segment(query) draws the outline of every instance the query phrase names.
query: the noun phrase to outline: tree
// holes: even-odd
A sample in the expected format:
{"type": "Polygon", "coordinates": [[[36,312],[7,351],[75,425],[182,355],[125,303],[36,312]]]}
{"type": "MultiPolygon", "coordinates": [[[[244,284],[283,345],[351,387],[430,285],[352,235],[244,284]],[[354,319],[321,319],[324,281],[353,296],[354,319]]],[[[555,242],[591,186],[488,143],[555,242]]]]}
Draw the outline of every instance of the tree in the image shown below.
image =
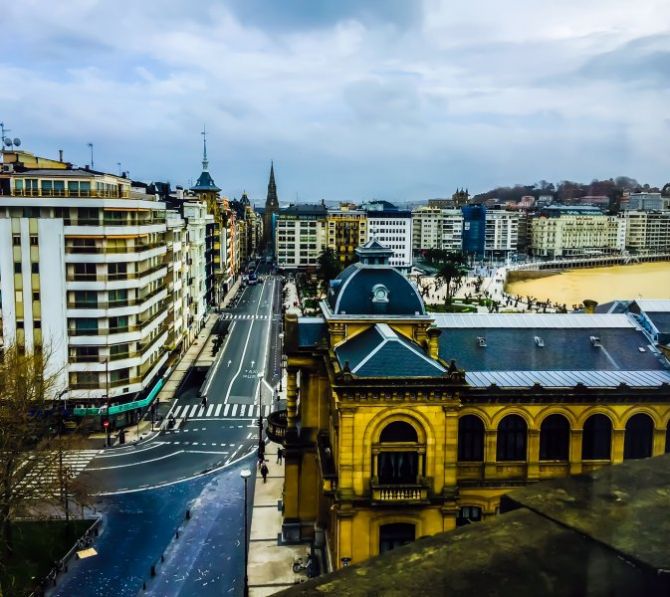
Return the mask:
{"type": "Polygon", "coordinates": [[[70,472],[63,465],[63,450],[74,447],[72,439],[61,436],[62,410],[54,408],[58,392],[58,373],[50,372],[47,366],[49,355],[45,352],[30,353],[15,346],[6,346],[0,357],[0,528],[0,558],[3,565],[12,554],[13,543],[12,530],[12,521],[21,516],[53,515],[53,507],[64,508],[67,520],[68,508],[68,497],[73,493],[80,495],[86,491],[75,483],[70,472]]]}
{"type": "Polygon", "coordinates": [[[445,297],[445,305],[448,305],[463,284],[463,279],[467,273],[466,258],[462,253],[455,252],[453,253],[446,253],[438,266],[437,279],[444,285],[446,290],[445,297]]]}
{"type": "Polygon", "coordinates": [[[319,274],[319,278],[321,281],[324,292],[326,291],[331,280],[337,277],[341,270],[341,267],[332,248],[327,248],[318,256],[319,274]]]}

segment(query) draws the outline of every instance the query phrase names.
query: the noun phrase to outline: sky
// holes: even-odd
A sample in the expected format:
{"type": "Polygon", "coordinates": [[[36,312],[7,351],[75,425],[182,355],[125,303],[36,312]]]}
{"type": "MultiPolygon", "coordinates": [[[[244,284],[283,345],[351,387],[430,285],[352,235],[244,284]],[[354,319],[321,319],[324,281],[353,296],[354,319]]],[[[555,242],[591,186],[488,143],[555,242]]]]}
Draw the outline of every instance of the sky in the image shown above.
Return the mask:
{"type": "Polygon", "coordinates": [[[253,201],[264,203],[270,163],[274,159],[279,202],[360,201],[375,198],[399,202],[450,196],[458,186],[477,194],[499,185],[567,180],[584,181],[626,175],[659,186],[670,180],[670,3],[666,0],[506,0],[445,1],[433,0],[26,0],[0,3],[0,119],[27,151],[54,158],[62,148],[66,159],[80,165],[91,162],[88,143],[93,143],[95,168],[113,172],[126,169],[134,179],[189,186],[201,171],[203,125],[207,128],[210,172],[227,197],[238,197],[245,189],[253,201]]]}

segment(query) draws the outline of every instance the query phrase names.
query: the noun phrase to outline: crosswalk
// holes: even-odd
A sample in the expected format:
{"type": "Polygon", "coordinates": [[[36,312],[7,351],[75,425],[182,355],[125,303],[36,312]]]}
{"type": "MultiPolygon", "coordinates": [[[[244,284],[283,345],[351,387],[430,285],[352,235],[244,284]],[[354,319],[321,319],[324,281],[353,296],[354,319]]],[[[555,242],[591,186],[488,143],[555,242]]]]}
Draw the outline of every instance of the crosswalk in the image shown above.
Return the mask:
{"type": "Polygon", "coordinates": [[[267,315],[241,314],[225,313],[220,316],[220,319],[227,320],[267,320],[271,316],[267,315]]]}
{"type": "Polygon", "coordinates": [[[177,405],[171,413],[176,418],[182,418],[186,417],[191,418],[257,418],[262,414],[265,418],[271,413],[271,406],[267,405],[266,406],[239,404],[231,404],[213,403],[204,407],[199,404],[191,405],[177,405]]]}
{"type": "MultiPolygon", "coordinates": [[[[43,489],[47,491],[58,486],[60,477],[60,470],[61,464],[57,452],[49,453],[46,467],[40,466],[34,466],[33,468],[20,483],[20,486],[26,485],[32,487],[43,489]]],[[[76,479],[79,475],[87,466],[91,460],[101,452],[101,450],[68,450],[63,452],[62,459],[63,472],[69,480],[76,479]]],[[[30,456],[28,460],[29,462],[36,456],[30,456]]],[[[26,466],[32,466],[27,461],[26,466]]]]}

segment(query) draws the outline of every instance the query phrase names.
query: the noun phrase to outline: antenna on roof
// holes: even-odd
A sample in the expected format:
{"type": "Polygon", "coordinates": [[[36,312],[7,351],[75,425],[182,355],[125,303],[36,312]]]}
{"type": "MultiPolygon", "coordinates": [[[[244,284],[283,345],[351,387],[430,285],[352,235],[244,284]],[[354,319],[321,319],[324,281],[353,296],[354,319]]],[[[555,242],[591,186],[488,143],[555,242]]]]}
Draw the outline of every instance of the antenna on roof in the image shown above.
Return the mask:
{"type": "Polygon", "coordinates": [[[90,149],[90,154],[91,158],[90,163],[91,169],[94,169],[93,149],[93,143],[90,142],[87,144],[90,149]]]}

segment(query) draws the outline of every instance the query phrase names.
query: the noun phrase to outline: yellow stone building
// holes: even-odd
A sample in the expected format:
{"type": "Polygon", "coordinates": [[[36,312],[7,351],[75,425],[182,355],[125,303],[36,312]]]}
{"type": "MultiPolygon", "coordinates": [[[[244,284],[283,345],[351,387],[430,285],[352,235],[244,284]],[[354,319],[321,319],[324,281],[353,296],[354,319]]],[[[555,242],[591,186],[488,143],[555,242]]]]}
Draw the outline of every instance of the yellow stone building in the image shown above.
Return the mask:
{"type": "Polygon", "coordinates": [[[345,267],[353,263],[356,259],[355,249],[367,241],[367,213],[347,204],[341,204],[339,209],[329,209],[326,219],[327,237],[327,247],[332,249],[340,266],[345,267]]]}
{"type": "Polygon", "coordinates": [[[596,314],[429,314],[413,285],[387,263],[392,252],[373,240],[357,250],[359,260],[333,280],[320,317],[286,316],[287,408],[268,419],[268,437],[284,444],[286,461],[283,503],[283,536],[287,542],[311,541],[323,548],[333,569],[358,562],[410,541],[494,516],[501,496],[514,487],[553,477],[590,471],[609,463],[661,454],[669,449],[670,375],[667,361],[644,334],[633,314],[596,314]]]}

